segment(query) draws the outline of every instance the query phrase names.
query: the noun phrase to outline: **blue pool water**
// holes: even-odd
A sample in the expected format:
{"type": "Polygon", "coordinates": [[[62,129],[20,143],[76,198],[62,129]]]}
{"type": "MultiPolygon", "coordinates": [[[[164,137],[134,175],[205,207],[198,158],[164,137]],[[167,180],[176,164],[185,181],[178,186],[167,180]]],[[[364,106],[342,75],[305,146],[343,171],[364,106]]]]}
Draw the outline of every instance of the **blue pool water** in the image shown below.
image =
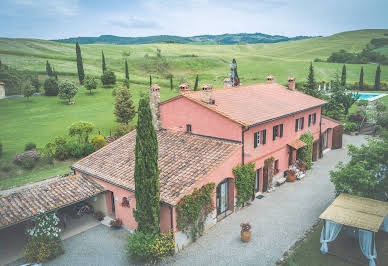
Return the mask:
{"type": "MultiPolygon", "coordinates": [[[[368,100],[370,98],[375,97],[381,95],[379,94],[369,94],[359,93],[359,100],[368,100]]],[[[354,92],[353,95],[356,95],[354,92]]]]}

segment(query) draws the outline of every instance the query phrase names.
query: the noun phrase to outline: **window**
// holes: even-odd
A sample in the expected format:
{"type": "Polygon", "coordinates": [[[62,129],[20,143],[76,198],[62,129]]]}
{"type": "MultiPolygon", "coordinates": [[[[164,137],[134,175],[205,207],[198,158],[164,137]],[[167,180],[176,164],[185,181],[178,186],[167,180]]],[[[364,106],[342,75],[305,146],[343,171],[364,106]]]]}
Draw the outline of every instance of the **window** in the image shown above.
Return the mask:
{"type": "Polygon", "coordinates": [[[281,125],[277,125],[273,127],[273,140],[276,140],[277,136],[278,137],[282,138],[283,136],[283,124],[279,124],[281,125]]]}
{"type": "Polygon", "coordinates": [[[191,133],[192,131],[192,126],[189,124],[187,124],[186,127],[186,132],[191,133]]]}
{"type": "Polygon", "coordinates": [[[255,175],[255,192],[258,192],[259,190],[259,184],[261,168],[260,168],[256,170],[255,175]]]}
{"type": "Polygon", "coordinates": [[[254,135],[254,147],[255,149],[258,145],[263,144],[263,145],[266,144],[266,130],[262,130],[262,131],[255,132],[254,135]]]}
{"type": "Polygon", "coordinates": [[[298,119],[296,119],[295,128],[295,132],[304,128],[304,117],[298,119]]]}
{"type": "Polygon", "coordinates": [[[312,114],[309,114],[308,119],[308,127],[310,127],[312,123],[312,114]]]}
{"type": "Polygon", "coordinates": [[[313,116],[313,124],[316,124],[316,113],[314,113],[313,116]]]}

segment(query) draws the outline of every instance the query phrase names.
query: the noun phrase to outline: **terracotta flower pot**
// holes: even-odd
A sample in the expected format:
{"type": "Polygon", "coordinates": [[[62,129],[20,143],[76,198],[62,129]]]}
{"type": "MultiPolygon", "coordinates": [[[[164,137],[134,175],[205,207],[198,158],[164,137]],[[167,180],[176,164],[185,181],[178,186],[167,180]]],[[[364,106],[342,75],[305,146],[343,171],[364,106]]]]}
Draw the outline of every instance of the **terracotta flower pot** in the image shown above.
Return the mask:
{"type": "Polygon", "coordinates": [[[251,231],[246,231],[242,230],[241,233],[241,240],[244,242],[248,242],[250,240],[251,236],[251,231]]]}
{"type": "Polygon", "coordinates": [[[287,176],[287,181],[290,182],[294,182],[296,179],[296,174],[292,174],[288,173],[287,176]]]}
{"type": "Polygon", "coordinates": [[[304,173],[306,172],[306,166],[301,166],[300,170],[304,173]]]}

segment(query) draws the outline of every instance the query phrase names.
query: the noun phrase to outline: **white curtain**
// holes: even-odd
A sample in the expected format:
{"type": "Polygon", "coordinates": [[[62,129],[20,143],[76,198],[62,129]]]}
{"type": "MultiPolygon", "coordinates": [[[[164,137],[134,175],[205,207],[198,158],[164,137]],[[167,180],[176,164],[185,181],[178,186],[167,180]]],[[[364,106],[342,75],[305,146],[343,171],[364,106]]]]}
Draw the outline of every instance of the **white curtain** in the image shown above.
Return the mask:
{"type": "Polygon", "coordinates": [[[373,236],[374,233],[370,231],[359,229],[359,242],[361,250],[364,255],[368,260],[369,258],[369,266],[374,266],[376,265],[374,259],[376,259],[377,255],[375,246],[375,242],[373,236]]]}
{"type": "Polygon", "coordinates": [[[321,233],[320,242],[322,245],[320,249],[320,250],[322,254],[326,254],[328,251],[328,247],[327,243],[332,241],[336,239],[338,235],[341,230],[342,226],[343,225],[332,221],[326,220],[325,219],[325,223],[321,233]]]}
{"type": "Polygon", "coordinates": [[[388,216],[386,217],[385,217],[384,221],[383,219],[382,228],[381,229],[386,232],[388,232],[388,216]]]}

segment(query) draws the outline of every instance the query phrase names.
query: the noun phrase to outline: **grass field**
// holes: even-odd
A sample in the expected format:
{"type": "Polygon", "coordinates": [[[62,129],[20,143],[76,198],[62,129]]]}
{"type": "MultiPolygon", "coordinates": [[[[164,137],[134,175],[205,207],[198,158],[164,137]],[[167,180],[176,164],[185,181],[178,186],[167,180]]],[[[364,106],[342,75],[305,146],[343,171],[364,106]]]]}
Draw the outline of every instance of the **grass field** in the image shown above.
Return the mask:
{"type": "MultiPolygon", "coordinates": [[[[149,44],[145,45],[105,45],[99,44],[81,45],[85,74],[93,75],[97,77],[101,76],[101,50],[104,50],[107,66],[115,72],[119,80],[124,80],[124,59],[128,60],[133,100],[137,106],[141,92],[147,93],[150,73],[154,83],[161,84],[161,99],[165,100],[177,94],[176,90],[170,91],[168,73],[173,75],[175,88],[180,82],[187,82],[193,86],[195,75],[199,74],[200,83],[210,83],[217,87],[222,87],[224,78],[229,74],[229,63],[233,57],[237,59],[239,76],[243,84],[250,84],[264,81],[268,74],[274,75],[277,82],[286,84],[288,76],[295,76],[298,83],[305,80],[310,62],[316,58],[325,59],[334,51],[342,49],[354,52],[361,51],[372,38],[382,37],[388,30],[362,30],[342,33],[326,37],[272,44],[230,45],[149,44]],[[161,49],[163,58],[167,64],[161,71],[151,65],[157,61],[156,49],[161,49]]],[[[57,136],[67,135],[67,129],[72,123],[82,120],[94,123],[97,129],[106,135],[117,124],[114,120],[112,89],[98,88],[93,95],[89,95],[81,86],[79,92],[75,99],[76,105],[67,105],[56,97],[33,96],[28,103],[24,98],[0,100],[0,139],[3,144],[3,156],[1,160],[11,160],[17,152],[22,152],[27,142],[35,142],[39,148],[57,136]]],[[[43,82],[46,60],[48,60],[58,73],[60,79],[77,80],[77,72],[74,45],[41,40],[0,38],[0,61],[15,68],[40,73],[43,82]]],[[[341,70],[342,64],[318,62],[314,64],[317,80],[331,81],[335,72],[341,70]]],[[[347,79],[349,83],[358,80],[361,65],[347,65],[347,79]]],[[[374,84],[376,64],[364,65],[365,81],[370,84],[374,84]]],[[[381,80],[388,80],[388,67],[382,66],[381,80]]],[[[18,179],[34,180],[23,173],[18,179]]],[[[63,171],[63,167],[58,165],[58,172],[63,171]]],[[[49,172],[54,174],[56,165],[49,172]]]]}

